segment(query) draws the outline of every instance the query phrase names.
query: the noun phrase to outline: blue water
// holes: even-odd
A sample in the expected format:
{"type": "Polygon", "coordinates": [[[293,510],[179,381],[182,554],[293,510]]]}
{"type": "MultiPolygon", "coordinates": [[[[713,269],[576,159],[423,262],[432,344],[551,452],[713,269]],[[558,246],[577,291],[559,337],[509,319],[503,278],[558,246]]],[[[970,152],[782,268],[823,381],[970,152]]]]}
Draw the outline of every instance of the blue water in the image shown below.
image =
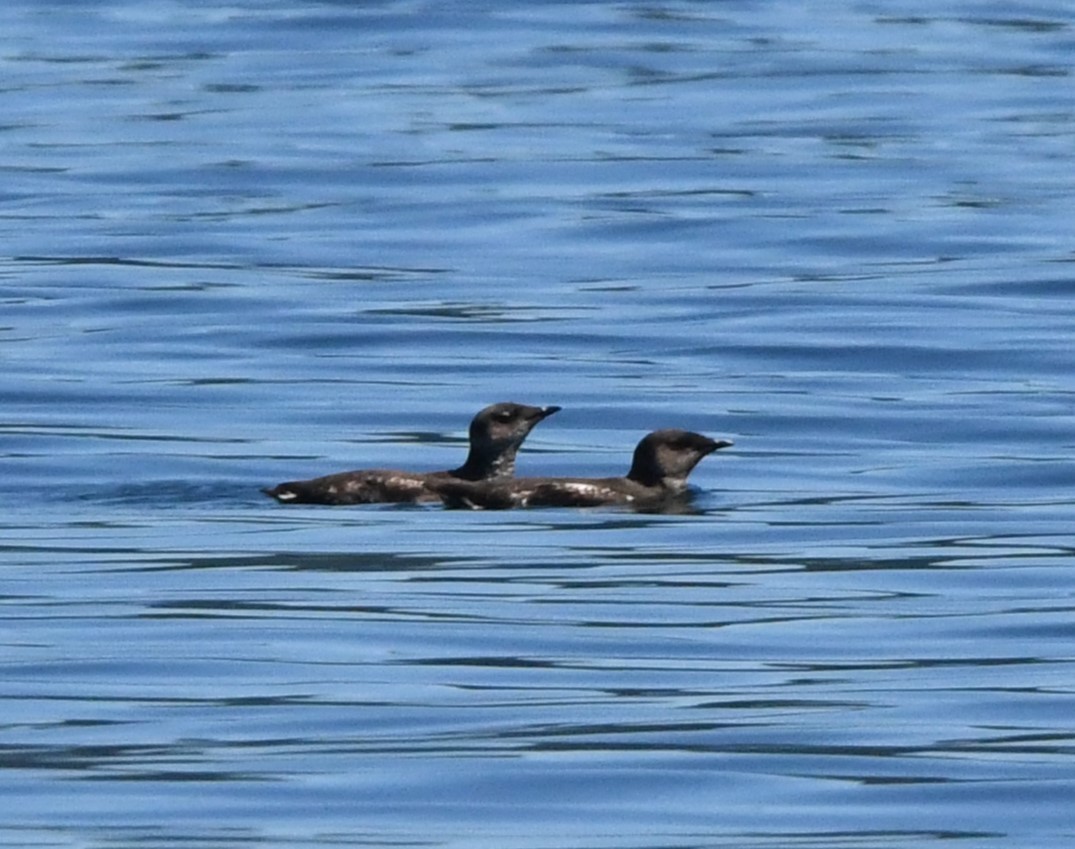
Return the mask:
{"type": "Polygon", "coordinates": [[[0,13],[0,845],[81,847],[309,846],[584,847],[1068,848],[1075,839],[1075,461],[1075,96],[1075,11],[1061,2],[396,2],[11,2],[0,13]],[[622,474],[637,438],[655,427],[685,427],[736,442],[695,470],[696,515],[657,516],[608,511],[447,512],[434,507],[280,507],[259,494],[259,486],[365,465],[444,469],[461,461],[468,419],[483,405],[506,399],[565,407],[533,433],[518,461],[521,474],[622,474]]]}

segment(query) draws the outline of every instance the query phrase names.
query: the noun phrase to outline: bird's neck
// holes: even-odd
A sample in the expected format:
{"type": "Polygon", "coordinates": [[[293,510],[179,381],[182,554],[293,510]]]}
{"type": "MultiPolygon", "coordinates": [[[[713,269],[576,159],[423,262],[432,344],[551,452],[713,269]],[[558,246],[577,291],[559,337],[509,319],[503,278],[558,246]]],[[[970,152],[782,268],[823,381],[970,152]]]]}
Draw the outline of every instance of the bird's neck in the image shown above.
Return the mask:
{"type": "Polygon", "coordinates": [[[515,450],[511,449],[503,451],[499,451],[491,447],[478,447],[472,445],[469,452],[465,463],[453,473],[458,477],[468,480],[477,480],[507,478],[513,476],[515,471],[515,450]]]}

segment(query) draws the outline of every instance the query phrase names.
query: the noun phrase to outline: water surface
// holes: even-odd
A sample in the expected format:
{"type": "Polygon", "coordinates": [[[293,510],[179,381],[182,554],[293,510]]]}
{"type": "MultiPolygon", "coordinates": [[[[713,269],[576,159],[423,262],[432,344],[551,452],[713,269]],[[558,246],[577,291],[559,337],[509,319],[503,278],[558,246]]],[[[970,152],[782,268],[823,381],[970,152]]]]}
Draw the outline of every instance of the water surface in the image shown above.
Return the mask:
{"type": "Polygon", "coordinates": [[[6,845],[91,847],[361,845],[663,847],[1068,847],[1073,837],[1073,398],[1073,16],[1065,4],[807,3],[208,3],[5,3],[0,132],[1,596],[0,837],[6,845]],[[535,431],[519,459],[520,473],[618,475],[646,431],[676,425],[736,441],[695,471],[697,514],[651,516],[612,511],[447,512],[431,507],[281,508],[259,494],[262,485],[359,466],[450,467],[461,461],[468,419],[484,404],[507,399],[565,407],[535,431]]]}

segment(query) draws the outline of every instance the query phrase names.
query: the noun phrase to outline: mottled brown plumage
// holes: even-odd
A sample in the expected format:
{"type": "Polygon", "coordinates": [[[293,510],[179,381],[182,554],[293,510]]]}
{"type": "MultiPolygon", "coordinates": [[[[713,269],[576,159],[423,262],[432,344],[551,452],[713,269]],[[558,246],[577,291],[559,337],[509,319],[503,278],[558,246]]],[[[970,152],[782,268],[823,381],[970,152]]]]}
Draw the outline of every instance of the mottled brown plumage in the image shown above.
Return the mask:
{"type": "Polygon", "coordinates": [[[363,469],[338,473],[312,479],[286,482],[262,491],[282,503],[326,504],[337,505],[380,503],[411,503],[438,500],[430,483],[455,481],[466,482],[509,479],[514,473],[516,453],[527,436],[540,421],[561,409],[557,406],[536,407],[506,402],[492,405],[481,410],[471,422],[469,431],[470,447],[466,462],[456,469],[426,473],[386,469],[363,469]]]}
{"type": "Polygon", "coordinates": [[[726,440],[714,440],[700,434],[676,429],[666,429],[650,433],[640,441],[635,450],[631,467],[626,476],[607,478],[565,478],[533,477],[471,482],[456,480],[437,481],[430,485],[448,507],[480,509],[507,509],[521,507],[581,507],[623,505],[638,509],[654,509],[683,497],[688,491],[687,478],[699,461],[710,453],[734,444],[726,440]]]}

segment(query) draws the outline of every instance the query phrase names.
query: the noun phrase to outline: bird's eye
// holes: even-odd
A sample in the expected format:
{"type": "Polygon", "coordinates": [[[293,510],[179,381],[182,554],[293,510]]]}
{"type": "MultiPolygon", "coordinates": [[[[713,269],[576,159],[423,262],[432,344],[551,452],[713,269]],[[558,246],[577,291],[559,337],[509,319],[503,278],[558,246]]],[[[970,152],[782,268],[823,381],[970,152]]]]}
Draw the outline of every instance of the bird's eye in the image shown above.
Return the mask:
{"type": "Polygon", "coordinates": [[[503,411],[498,413],[497,413],[495,417],[497,421],[505,423],[512,421],[514,417],[512,413],[508,411],[503,411]]]}

